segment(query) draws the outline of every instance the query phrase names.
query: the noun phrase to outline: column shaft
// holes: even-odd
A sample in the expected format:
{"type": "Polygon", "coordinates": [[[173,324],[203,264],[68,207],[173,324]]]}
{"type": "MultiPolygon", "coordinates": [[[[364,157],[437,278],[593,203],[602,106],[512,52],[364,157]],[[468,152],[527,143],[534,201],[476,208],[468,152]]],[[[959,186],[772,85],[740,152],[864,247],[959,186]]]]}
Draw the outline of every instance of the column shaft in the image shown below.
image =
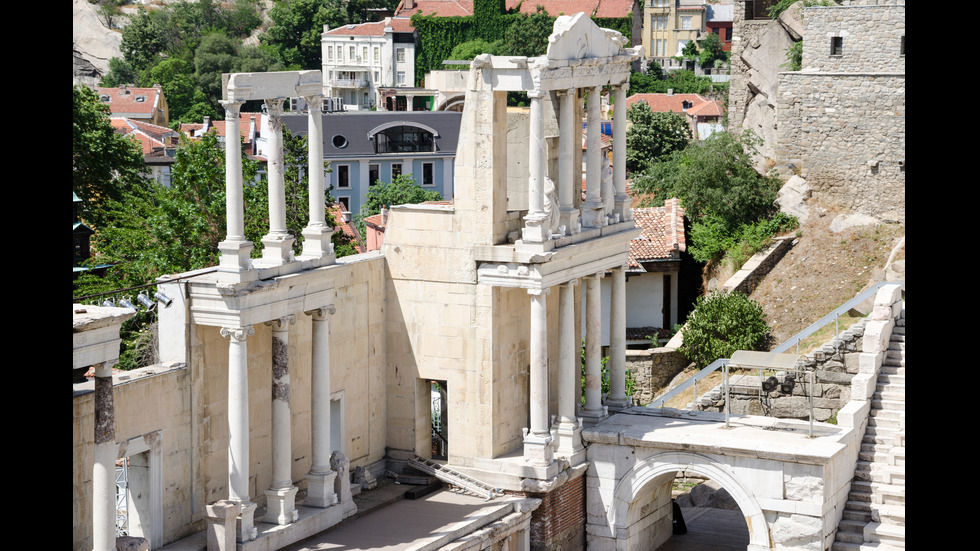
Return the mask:
{"type": "Polygon", "coordinates": [[[579,195],[581,184],[581,168],[575,166],[575,148],[581,148],[580,119],[577,115],[578,90],[573,88],[564,92],[560,109],[559,174],[559,198],[561,217],[560,225],[565,225],[567,234],[578,233],[579,214],[575,204],[575,182],[579,181],[579,195]]]}
{"type": "Polygon", "coordinates": [[[268,137],[267,167],[269,207],[269,234],[287,233],[285,210],[284,167],[282,120],[282,100],[267,100],[270,133],[268,137]]]}
{"type": "Polygon", "coordinates": [[[291,472],[292,464],[290,392],[289,361],[289,344],[288,327],[295,323],[295,315],[291,315],[266,323],[272,326],[272,379],[271,383],[272,405],[272,481],[265,493],[267,498],[267,510],[264,521],[283,525],[295,521],[298,517],[298,512],[295,507],[295,496],[298,489],[293,485],[291,472]]]}
{"type": "Polygon", "coordinates": [[[312,462],[311,469],[307,476],[307,496],[304,505],[324,508],[334,505],[336,501],[335,482],[336,474],[330,466],[331,448],[331,405],[329,316],[336,312],[332,304],[309,312],[313,320],[313,335],[311,391],[312,427],[312,462]]]}
{"type": "Polygon", "coordinates": [[[116,547],[115,537],[116,531],[115,461],[117,455],[114,430],[114,410],[111,367],[107,362],[95,365],[95,394],[94,405],[95,421],[93,471],[92,475],[93,489],[92,497],[93,501],[93,551],[115,551],[116,547]]]}
{"type": "Polygon", "coordinates": [[[546,227],[546,216],[544,210],[544,154],[545,148],[543,122],[543,103],[544,93],[537,91],[532,91],[528,93],[531,102],[530,113],[529,144],[528,213],[525,217],[525,225],[523,229],[523,241],[530,243],[540,243],[546,241],[550,238],[550,228],[546,227]]]}
{"type": "Polygon", "coordinates": [[[226,240],[233,241],[244,241],[243,179],[240,141],[233,138],[240,136],[240,102],[228,101],[222,101],[225,108],[226,137],[225,158],[226,188],[226,240]]]}
{"type": "Polygon", "coordinates": [[[559,423],[575,423],[575,394],[575,385],[579,378],[579,362],[580,354],[575,338],[574,288],[576,279],[560,286],[559,309],[560,320],[559,339],[559,423]]]}
{"type": "Polygon", "coordinates": [[[585,417],[597,418],[602,416],[601,397],[601,314],[600,275],[585,277],[586,285],[586,342],[585,346],[586,364],[585,387],[585,403],[582,413],[585,417]]]}
{"type": "Polygon", "coordinates": [[[247,352],[246,337],[255,333],[251,326],[236,328],[221,328],[221,335],[229,338],[228,410],[228,421],[229,441],[228,452],[229,500],[245,503],[250,501],[248,484],[249,474],[249,437],[247,352]]]}
{"type": "Polygon", "coordinates": [[[628,83],[615,87],[615,106],[613,126],[613,167],[615,195],[615,213],[619,215],[621,221],[632,220],[631,201],[626,192],[626,137],[627,115],[627,95],[628,83]]]}
{"type": "Polygon", "coordinates": [[[309,208],[309,226],[325,226],[325,201],[323,144],[322,127],[321,96],[305,97],[308,106],[309,132],[308,136],[309,208]]]}
{"type": "Polygon", "coordinates": [[[595,87],[589,90],[587,110],[587,142],[586,165],[586,198],[583,207],[583,224],[592,227],[600,227],[604,225],[604,215],[602,209],[601,184],[601,117],[600,113],[601,103],[601,87],[595,87]]]}
{"type": "Polygon", "coordinates": [[[626,304],[625,281],[625,271],[623,267],[619,267],[612,270],[610,313],[610,386],[607,404],[611,410],[619,410],[628,406],[626,391],[626,371],[625,360],[626,346],[625,331],[626,319],[625,310],[626,304]]]}
{"type": "Polygon", "coordinates": [[[531,290],[530,351],[529,395],[530,409],[530,427],[524,438],[524,460],[536,466],[546,466],[551,464],[553,459],[553,450],[549,424],[548,407],[548,348],[546,290],[531,290]]]}

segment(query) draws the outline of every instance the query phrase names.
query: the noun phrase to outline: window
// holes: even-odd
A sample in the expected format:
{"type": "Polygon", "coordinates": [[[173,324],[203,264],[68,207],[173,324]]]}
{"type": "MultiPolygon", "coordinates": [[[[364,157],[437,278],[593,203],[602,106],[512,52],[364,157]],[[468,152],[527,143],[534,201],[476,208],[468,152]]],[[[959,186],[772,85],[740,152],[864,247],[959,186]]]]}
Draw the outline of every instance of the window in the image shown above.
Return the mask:
{"type": "Polygon", "coordinates": [[[843,46],[843,41],[842,37],[831,37],[830,54],[832,56],[842,56],[843,46]]]}
{"type": "Polygon", "coordinates": [[[369,164],[369,186],[374,186],[380,178],[380,170],[378,164],[369,164]]]}
{"type": "Polygon", "coordinates": [[[350,165],[337,165],[337,179],[338,185],[336,186],[340,189],[350,189],[350,165]]]}
{"type": "Polygon", "coordinates": [[[335,148],[342,149],[347,147],[349,143],[345,136],[341,135],[335,135],[332,139],[332,144],[335,148]]]}
{"type": "Polygon", "coordinates": [[[343,212],[350,212],[350,198],[345,196],[343,197],[337,197],[338,202],[342,205],[343,212]]]}
{"type": "Polygon", "coordinates": [[[397,48],[396,53],[396,61],[400,63],[404,63],[405,61],[405,48],[397,48]]]}
{"type": "Polygon", "coordinates": [[[339,62],[343,62],[343,47],[341,46],[337,46],[337,61],[339,62]]]}
{"type": "Polygon", "coordinates": [[[379,71],[374,71],[373,76],[374,74],[374,83],[376,84],[380,84],[380,76],[379,71]]]}
{"type": "Polygon", "coordinates": [[[415,126],[393,126],[376,133],[374,137],[375,153],[431,152],[436,150],[432,132],[415,126]]]}
{"type": "Polygon", "coordinates": [[[397,71],[397,76],[396,85],[400,86],[404,86],[406,83],[406,73],[403,71],[399,71],[398,73],[397,71]]]}
{"type": "Polygon", "coordinates": [[[355,46],[349,46],[349,59],[350,61],[354,61],[356,57],[356,50],[355,46]]]}
{"type": "Polygon", "coordinates": [[[906,44],[905,37],[904,34],[901,38],[900,47],[900,56],[904,56],[906,52],[905,46],[906,44]]]}
{"type": "Polygon", "coordinates": [[[380,61],[380,48],[376,45],[373,49],[373,59],[376,64],[380,61]]]}
{"type": "Polygon", "coordinates": [[[402,167],[401,163],[393,163],[391,166],[391,179],[394,180],[398,176],[402,174],[402,167]]]}
{"type": "Polygon", "coordinates": [[[725,40],[726,42],[730,42],[732,41],[732,37],[733,29],[732,27],[726,27],[725,30],[725,40]]]}
{"type": "Polygon", "coordinates": [[[333,61],[333,46],[328,46],[327,49],[327,60],[329,61],[333,61]]]}
{"type": "Polygon", "coordinates": [[[690,30],[691,28],[692,20],[691,22],[692,18],[691,16],[682,16],[681,19],[681,28],[684,30],[690,30]]]}
{"type": "Polygon", "coordinates": [[[368,60],[368,47],[363,45],[362,50],[362,61],[366,63],[368,60]]]}
{"type": "Polygon", "coordinates": [[[434,186],[434,163],[430,162],[425,162],[422,166],[422,186],[434,186]]]}

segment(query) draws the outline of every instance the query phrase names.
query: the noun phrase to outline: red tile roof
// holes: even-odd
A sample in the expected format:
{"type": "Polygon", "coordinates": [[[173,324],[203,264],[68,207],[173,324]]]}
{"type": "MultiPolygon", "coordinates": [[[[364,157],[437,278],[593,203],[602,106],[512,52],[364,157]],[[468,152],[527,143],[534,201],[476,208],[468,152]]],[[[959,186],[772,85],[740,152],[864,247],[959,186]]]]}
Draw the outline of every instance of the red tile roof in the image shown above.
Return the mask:
{"type": "MultiPolygon", "coordinates": [[[[542,6],[551,16],[570,15],[580,12],[584,12],[594,17],[621,17],[632,16],[634,0],[505,0],[505,9],[509,11],[519,8],[521,13],[532,14],[536,12],[538,5],[542,6]]],[[[473,0],[414,0],[412,9],[404,8],[406,1],[402,0],[395,12],[397,16],[410,16],[416,13],[445,17],[458,16],[468,16],[473,14],[473,0]]]]}
{"type": "Polygon", "coordinates": [[[627,108],[631,107],[634,103],[641,101],[647,103],[653,112],[688,112],[698,107],[702,104],[711,101],[698,94],[671,94],[647,93],[645,94],[635,94],[627,98],[627,108]],[[683,101],[689,101],[693,106],[685,110],[683,107],[683,101]]]}
{"type": "Polygon", "coordinates": [[[176,138],[178,133],[168,128],[124,117],[113,117],[109,119],[116,132],[134,138],[140,143],[143,155],[147,155],[153,152],[154,148],[162,148],[173,145],[170,138],[176,138]]]}
{"type": "Polygon", "coordinates": [[[343,210],[341,204],[338,203],[328,206],[328,212],[336,224],[335,229],[339,230],[344,234],[352,238],[354,246],[358,253],[365,253],[365,248],[360,235],[353,223],[344,221],[343,210]]]}
{"type": "MultiPolygon", "coordinates": [[[[240,132],[242,137],[247,140],[249,135],[250,121],[254,119],[257,133],[261,130],[261,113],[246,113],[240,113],[240,132]]],[[[199,137],[200,131],[203,130],[204,123],[181,123],[178,130],[192,139],[199,137]]],[[[226,124],[224,119],[209,121],[209,127],[208,131],[212,131],[216,132],[218,136],[223,137],[226,135],[226,124]]]]}
{"type": "Polygon", "coordinates": [[[414,28],[407,17],[396,17],[387,22],[385,21],[372,22],[353,25],[347,25],[332,29],[326,32],[327,35],[349,36],[383,36],[385,27],[391,27],[393,32],[414,32],[414,28]]]}
{"type": "Polygon", "coordinates": [[[629,271],[636,272],[646,272],[641,263],[659,260],[668,260],[676,258],[678,252],[686,251],[686,240],[683,221],[684,211],[678,198],[667,199],[663,207],[645,208],[636,208],[632,209],[634,224],[643,230],[641,234],[630,242],[629,259],[629,271]]]}
{"type": "Polygon", "coordinates": [[[112,88],[94,88],[97,94],[103,102],[108,104],[112,114],[121,113],[153,113],[158,106],[159,101],[158,96],[162,94],[162,90],[156,87],[144,88],[136,88],[123,86],[112,88]]]}

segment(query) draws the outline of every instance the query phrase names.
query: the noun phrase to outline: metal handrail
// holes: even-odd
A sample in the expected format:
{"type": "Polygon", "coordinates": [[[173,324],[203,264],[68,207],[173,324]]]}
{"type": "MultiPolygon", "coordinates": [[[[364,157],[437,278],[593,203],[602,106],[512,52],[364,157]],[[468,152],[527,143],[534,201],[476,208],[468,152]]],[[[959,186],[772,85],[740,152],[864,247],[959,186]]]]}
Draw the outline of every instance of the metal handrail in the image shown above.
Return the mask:
{"type": "MultiPolygon", "coordinates": [[[[792,336],[788,340],[774,348],[771,352],[780,353],[784,352],[793,346],[797,346],[797,356],[799,353],[798,348],[801,341],[832,321],[836,322],[840,315],[850,310],[876,293],[882,286],[900,283],[904,290],[905,280],[897,282],[882,281],[860,293],[803,330],[792,336]]],[[[701,370],[692,377],[662,396],[652,402],[647,407],[662,408],[665,403],[693,385],[696,393],[696,381],[702,379],[713,372],[728,364],[729,358],[720,358],[701,370]]],[[[696,395],[692,405],[696,400],[696,395]]]]}

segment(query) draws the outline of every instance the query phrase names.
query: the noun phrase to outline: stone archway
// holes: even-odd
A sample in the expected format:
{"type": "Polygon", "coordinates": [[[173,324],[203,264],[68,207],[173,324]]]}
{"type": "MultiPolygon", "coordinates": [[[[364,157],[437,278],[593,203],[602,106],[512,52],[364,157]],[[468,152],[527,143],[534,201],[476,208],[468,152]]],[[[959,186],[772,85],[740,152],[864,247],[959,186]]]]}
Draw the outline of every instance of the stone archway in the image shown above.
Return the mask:
{"type": "MultiPolygon", "coordinates": [[[[671,478],[678,471],[692,472],[711,479],[721,484],[736,502],[745,517],[749,533],[749,551],[770,550],[769,530],[762,509],[752,492],[723,464],[700,454],[681,452],[666,452],[654,455],[640,461],[622,478],[615,488],[613,504],[608,510],[607,519],[612,533],[617,535],[617,547],[622,551],[630,551],[637,547],[637,532],[631,524],[631,507],[648,487],[667,476],[671,478]]],[[[670,504],[669,495],[666,504],[670,504]]]]}

